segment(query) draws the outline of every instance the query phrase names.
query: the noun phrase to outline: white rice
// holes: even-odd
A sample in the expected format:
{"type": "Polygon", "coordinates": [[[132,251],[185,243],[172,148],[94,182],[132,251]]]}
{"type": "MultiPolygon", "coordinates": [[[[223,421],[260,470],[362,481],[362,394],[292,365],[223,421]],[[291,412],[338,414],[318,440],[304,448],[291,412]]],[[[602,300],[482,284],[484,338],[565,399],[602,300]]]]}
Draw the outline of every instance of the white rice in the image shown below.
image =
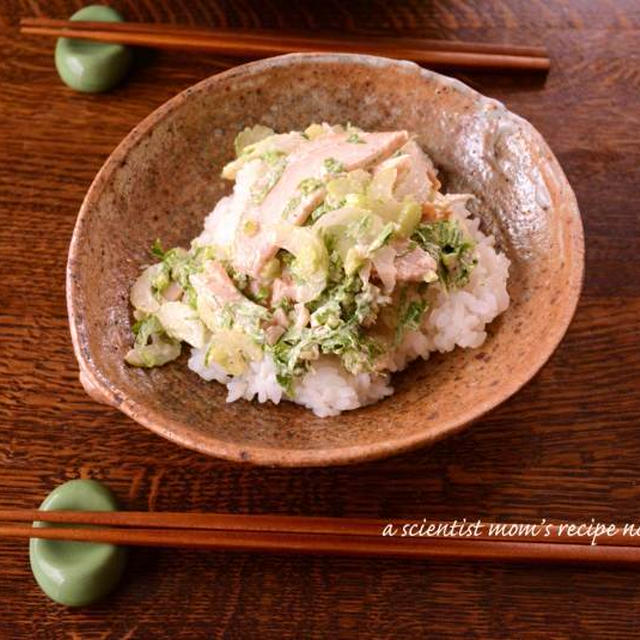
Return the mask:
{"type": "MultiPolygon", "coordinates": [[[[408,333],[401,344],[391,356],[389,367],[391,371],[401,370],[411,361],[419,357],[427,359],[431,351],[448,352],[458,346],[464,348],[477,348],[485,341],[487,324],[508,307],[509,299],[507,284],[509,260],[494,249],[494,238],[481,232],[478,219],[468,217],[468,212],[461,205],[456,212],[476,241],[477,264],[465,288],[448,292],[438,284],[433,285],[434,298],[420,330],[408,333]]],[[[361,374],[353,375],[347,372],[336,357],[324,357],[318,360],[304,377],[296,384],[294,397],[288,398],[277,381],[275,365],[267,354],[260,362],[253,362],[243,375],[231,377],[218,365],[205,366],[203,350],[193,348],[188,367],[206,380],[215,380],[228,387],[227,403],[241,398],[278,404],[283,398],[305,406],[321,417],[332,416],[376,401],[393,393],[388,375],[361,374]]],[[[201,238],[203,244],[211,241],[210,236],[214,229],[223,227],[218,217],[214,226],[211,213],[201,238]]],[[[217,207],[217,213],[235,203],[232,198],[222,200],[217,207]]],[[[243,189],[237,184],[236,191],[243,189]]]]}

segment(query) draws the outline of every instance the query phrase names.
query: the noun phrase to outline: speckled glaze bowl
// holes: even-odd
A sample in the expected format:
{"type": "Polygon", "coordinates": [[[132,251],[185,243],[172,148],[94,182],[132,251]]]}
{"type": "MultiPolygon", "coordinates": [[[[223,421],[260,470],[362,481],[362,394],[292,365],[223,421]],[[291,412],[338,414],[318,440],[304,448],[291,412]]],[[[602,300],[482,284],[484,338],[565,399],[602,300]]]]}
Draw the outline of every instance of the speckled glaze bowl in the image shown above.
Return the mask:
{"type": "Polygon", "coordinates": [[[97,175],[81,207],[70,248],[67,275],[69,321],[82,384],[93,398],[118,408],[139,423],[178,444],[211,455],[250,463],[291,466],[344,464],[386,456],[424,445],[462,428],[512,395],[539,370],[562,338],[574,312],[580,292],[584,259],[583,231],[575,197],[559,165],[543,138],[529,123],[461,83],[410,63],[357,55],[329,54],[293,54],[244,65],[207,79],[171,99],[139,124],[114,151],[97,175]],[[178,361],[152,371],[127,367],[122,359],[132,340],[128,292],[156,237],[166,246],[184,245],[199,233],[203,219],[230,186],[218,178],[222,166],[231,157],[234,137],[242,127],[260,122],[280,131],[303,128],[312,121],[351,122],[369,130],[408,129],[439,166],[446,188],[475,193],[485,228],[493,232],[512,263],[509,287],[511,307],[490,326],[487,342],[478,350],[461,350],[415,363],[394,378],[395,395],[371,406],[321,420],[304,408],[283,401],[279,406],[242,401],[226,405],[226,388],[206,382],[187,369],[185,352],[178,361]]]}

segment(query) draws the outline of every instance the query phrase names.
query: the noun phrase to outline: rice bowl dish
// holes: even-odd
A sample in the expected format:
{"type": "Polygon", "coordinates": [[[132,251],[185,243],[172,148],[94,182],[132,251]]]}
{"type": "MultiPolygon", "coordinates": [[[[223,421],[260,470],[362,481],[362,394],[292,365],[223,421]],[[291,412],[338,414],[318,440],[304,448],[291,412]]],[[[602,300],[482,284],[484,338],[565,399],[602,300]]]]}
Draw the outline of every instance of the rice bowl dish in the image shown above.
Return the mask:
{"type": "Polygon", "coordinates": [[[224,167],[222,177],[234,181],[233,193],[220,199],[189,248],[164,248],[159,240],[152,249],[154,263],[146,265],[131,290],[135,340],[125,359],[130,366],[159,367],[177,358],[186,344],[190,349],[189,368],[204,379],[226,385],[228,403],[241,399],[277,403],[286,400],[301,404],[322,418],[370,404],[393,393],[390,376],[417,358],[427,359],[430,353],[480,347],[486,337],[486,326],[509,306],[507,287],[509,263],[467,208],[473,194],[443,193],[434,164],[407,131],[366,132],[352,125],[311,124],[306,130],[278,133],[259,125],[243,130],[235,140],[236,158],[224,167]]]}

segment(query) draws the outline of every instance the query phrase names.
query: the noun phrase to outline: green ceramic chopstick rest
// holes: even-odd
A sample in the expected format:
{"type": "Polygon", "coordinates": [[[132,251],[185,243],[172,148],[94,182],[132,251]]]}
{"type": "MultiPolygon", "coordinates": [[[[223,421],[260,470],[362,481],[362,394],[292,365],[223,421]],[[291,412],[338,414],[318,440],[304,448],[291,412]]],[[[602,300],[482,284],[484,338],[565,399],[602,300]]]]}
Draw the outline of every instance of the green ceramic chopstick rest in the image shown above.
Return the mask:
{"type": "MultiPolygon", "coordinates": [[[[31,569],[38,584],[49,597],[58,603],[69,606],[81,606],[91,604],[108,594],[118,582],[124,569],[126,557],[124,548],[109,544],[50,540],[31,538],[30,543],[30,557],[31,569]]],[[[40,506],[40,510],[65,510],[112,511],[118,508],[113,494],[103,485],[93,480],[72,480],[58,487],[50,493],[40,506]]],[[[49,525],[43,522],[37,522],[33,524],[38,527],[64,525],[49,525]]]]}
{"type": "MultiPolygon", "coordinates": [[[[121,82],[129,70],[132,59],[131,48],[121,45],[66,38],[58,38],[55,51],[55,66],[62,81],[76,91],[92,93],[106,91],[113,88],[121,82]]],[[[81,9],[72,15],[70,19],[75,21],[80,20],[102,22],[123,22],[120,14],[110,7],[102,5],[91,5],[81,9]]]]}

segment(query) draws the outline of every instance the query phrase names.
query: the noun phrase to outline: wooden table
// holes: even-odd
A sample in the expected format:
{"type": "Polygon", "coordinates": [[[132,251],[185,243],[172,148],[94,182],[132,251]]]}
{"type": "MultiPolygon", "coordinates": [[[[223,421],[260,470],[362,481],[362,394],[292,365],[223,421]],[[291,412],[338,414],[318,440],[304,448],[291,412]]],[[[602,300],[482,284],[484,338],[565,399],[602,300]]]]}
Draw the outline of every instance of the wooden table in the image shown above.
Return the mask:
{"type": "MultiPolygon", "coordinates": [[[[327,28],[532,44],[545,43],[554,63],[548,78],[510,74],[457,74],[465,81],[532,121],[555,151],[577,193],[586,230],[587,264],[584,293],[568,335],[542,372],[517,395],[472,428],[433,447],[389,460],[347,468],[295,470],[252,468],[211,459],[171,445],[115,411],[92,402],[79,385],[67,327],[64,280],[67,247],[78,207],[96,171],[116,144],[140,119],[183,88],[233,63],[210,54],[146,53],[126,84],[110,95],[90,96],[73,93],[59,82],[52,65],[53,40],[18,37],[15,26],[21,16],[40,14],[66,18],[80,3],[3,0],[0,4],[0,370],[0,504],[32,508],[57,484],[74,477],[93,477],[108,483],[127,509],[192,510],[397,518],[475,519],[537,522],[543,517],[565,520],[640,521],[640,219],[638,172],[640,157],[640,6],[636,0],[403,1],[295,3],[284,0],[113,2],[130,19],[231,26],[327,28]]],[[[122,586],[103,604],[70,611],[47,600],[32,581],[25,544],[0,540],[0,638],[262,638],[513,637],[635,637],[640,616],[640,574],[635,570],[583,567],[485,564],[135,550],[122,586]]]]}

